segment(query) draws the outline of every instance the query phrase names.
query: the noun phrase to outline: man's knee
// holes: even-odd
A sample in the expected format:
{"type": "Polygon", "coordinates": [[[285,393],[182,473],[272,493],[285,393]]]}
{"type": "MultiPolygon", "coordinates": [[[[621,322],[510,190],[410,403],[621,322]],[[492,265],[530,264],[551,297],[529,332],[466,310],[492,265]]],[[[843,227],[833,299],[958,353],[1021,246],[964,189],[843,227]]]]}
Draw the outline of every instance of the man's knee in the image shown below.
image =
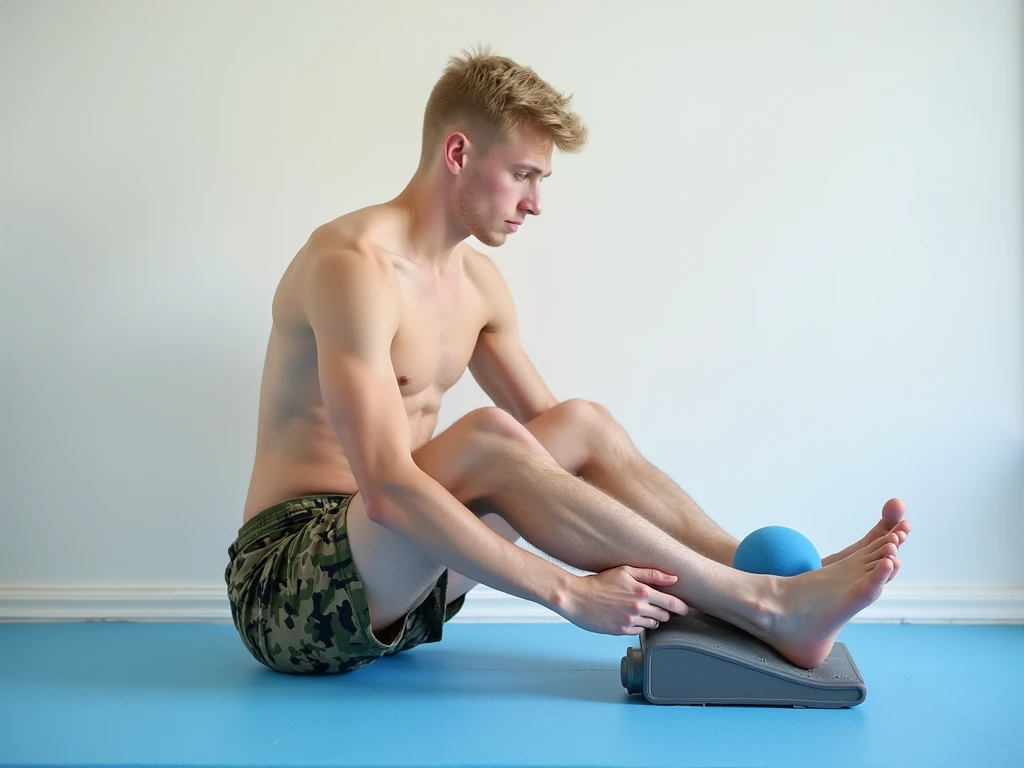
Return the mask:
{"type": "Polygon", "coordinates": [[[567,426],[581,431],[590,436],[606,437],[609,432],[619,432],[623,431],[609,410],[601,404],[588,400],[576,398],[561,402],[556,408],[560,413],[560,417],[567,426]]]}
{"type": "Polygon", "coordinates": [[[559,429],[572,436],[574,442],[582,446],[582,454],[577,471],[581,473],[593,470],[596,465],[614,463],[632,452],[632,443],[626,431],[606,407],[598,403],[583,399],[572,399],[561,402],[556,408],[561,411],[559,415],[560,425],[559,429]]]}
{"type": "Polygon", "coordinates": [[[484,407],[469,412],[452,425],[450,432],[442,442],[447,446],[446,473],[448,490],[464,503],[479,499],[490,489],[494,475],[511,462],[528,455],[546,455],[545,449],[532,433],[507,412],[496,407],[484,407]]]}

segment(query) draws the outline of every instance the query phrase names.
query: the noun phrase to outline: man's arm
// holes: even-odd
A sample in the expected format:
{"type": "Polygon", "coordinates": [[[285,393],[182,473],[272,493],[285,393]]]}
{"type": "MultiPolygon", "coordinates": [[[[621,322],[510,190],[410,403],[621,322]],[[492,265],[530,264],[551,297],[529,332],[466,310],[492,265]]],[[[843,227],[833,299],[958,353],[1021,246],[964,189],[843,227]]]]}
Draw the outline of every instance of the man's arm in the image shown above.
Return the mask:
{"type": "Polygon", "coordinates": [[[471,374],[483,390],[497,406],[509,412],[521,423],[526,423],[556,405],[558,401],[547,386],[522,346],[515,307],[509,289],[496,265],[485,255],[477,253],[477,279],[488,313],[488,320],[480,334],[469,365],[471,374]]]}
{"type": "Polygon", "coordinates": [[[415,543],[442,564],[478,582],[556,610],[560,607],[572,576],[558,566],[511,543],[493,531],[413,461],[409,425],[390,357],[390,348],[400,321],[400,296],[391,264],[374,254],[333,248],[311,253],[304,288],[304,303],[316,341],[320,383],[324,404],[350,464],[370,519],[415,543]]]}

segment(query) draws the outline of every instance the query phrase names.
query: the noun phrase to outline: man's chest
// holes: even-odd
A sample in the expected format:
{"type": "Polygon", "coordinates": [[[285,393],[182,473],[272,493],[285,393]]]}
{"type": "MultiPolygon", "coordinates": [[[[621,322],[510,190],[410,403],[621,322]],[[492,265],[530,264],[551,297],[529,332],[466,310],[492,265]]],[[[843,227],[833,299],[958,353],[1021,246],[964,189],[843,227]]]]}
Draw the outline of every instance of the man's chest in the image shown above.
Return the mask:
{"type": "Polygon", "coordinates": [[[451,388],[461,377],[469,364],[486,317],[481,297],[466,281],[450,281],[440,285],[403,291],[402,322],[391,347],[391,356],[397,379],[404,396],[410,396],[430,388],[444,392],[451,388]]]}

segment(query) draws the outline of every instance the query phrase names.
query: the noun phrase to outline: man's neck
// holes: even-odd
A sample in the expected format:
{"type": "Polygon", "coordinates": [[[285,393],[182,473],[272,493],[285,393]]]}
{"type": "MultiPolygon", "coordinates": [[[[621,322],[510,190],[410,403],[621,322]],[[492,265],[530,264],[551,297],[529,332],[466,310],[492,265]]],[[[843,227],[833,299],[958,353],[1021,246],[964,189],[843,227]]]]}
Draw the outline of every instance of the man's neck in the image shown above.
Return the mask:
{"type": "Polygon", "coordinates": [[[448,204],[448,191],[443,184],[426,174],[417,173],[399,195],[388,204],[398,215],[403,224],[400,237],[405,243],[404,252],[398,255],[418,264],[439,268],[447,264],[458,245],[468,237],[468,233],[457,226],[450,216],[448,204]]]}

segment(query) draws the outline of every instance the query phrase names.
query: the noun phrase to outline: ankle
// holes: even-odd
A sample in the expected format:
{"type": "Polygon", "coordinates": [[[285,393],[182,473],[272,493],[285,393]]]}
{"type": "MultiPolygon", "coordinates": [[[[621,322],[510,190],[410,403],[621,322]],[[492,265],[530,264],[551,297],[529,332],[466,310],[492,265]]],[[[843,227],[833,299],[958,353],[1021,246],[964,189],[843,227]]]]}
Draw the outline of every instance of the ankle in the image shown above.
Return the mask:
{"type": "MultiPolygon", "coordinates": [[[[716,595],[714,600],[708,600],[706,605],[697,603],[696,607],[749,633],[763,639],[776,628],[783,613],[781,594],[783,590],[780,577],[748,573],[730,569],[731,577],[723,593],[716,595]]],[[[685,600],[687,595],[679,595],[685,600]]]]}
{"type": "Polygon", "coordinates": [[[745,617],[755,630],[755,634],[771,634],[777,627],[785,612],[783,596],[785,591],[784,580],[778,576],[768,575],[758,575],[752,590],[746,598],[744,609],[745,617]]]}

